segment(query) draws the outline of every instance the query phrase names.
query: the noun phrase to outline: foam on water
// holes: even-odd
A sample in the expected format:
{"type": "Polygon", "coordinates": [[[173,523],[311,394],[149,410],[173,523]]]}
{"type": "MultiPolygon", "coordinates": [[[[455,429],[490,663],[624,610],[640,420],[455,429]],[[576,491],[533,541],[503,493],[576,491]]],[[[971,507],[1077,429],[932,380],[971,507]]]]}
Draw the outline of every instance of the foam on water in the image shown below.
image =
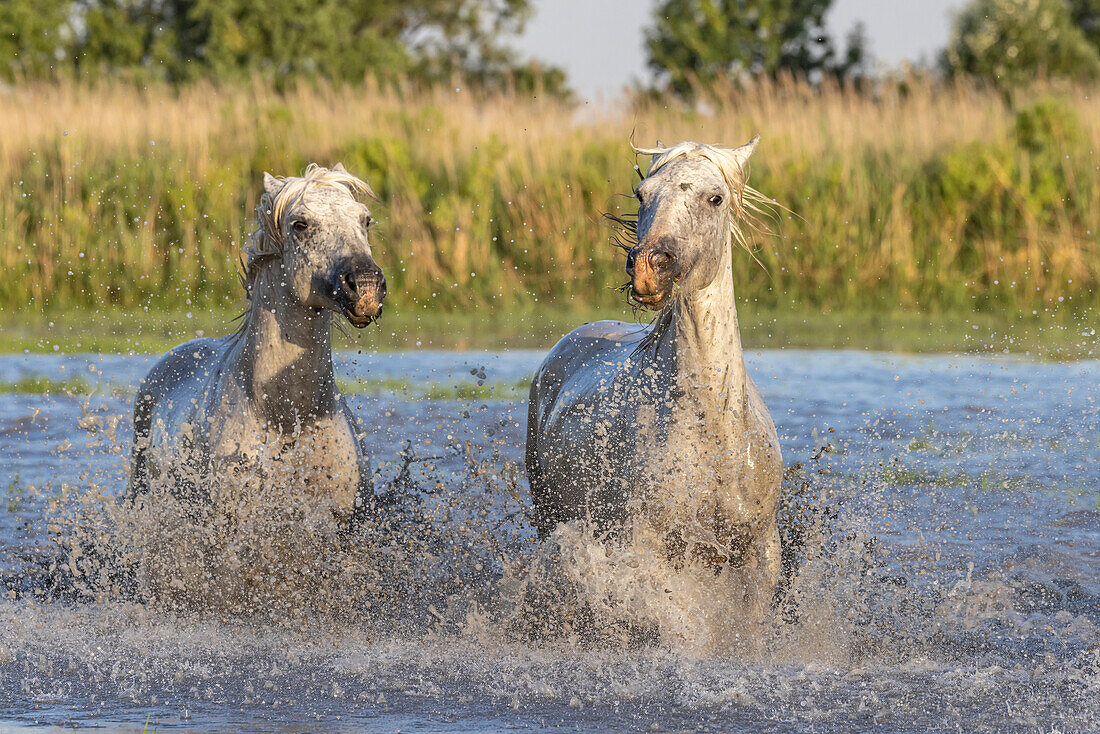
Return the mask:
{"type": "MultiPolygon", "coordinates": [[[[289,482],[195,508],[159,491],[134,508],[118,501],[128,439],[121,399],[3,397],[0,449],[11,453],[24,486],[0,528],[8,599],[0,603],[0,718],[20,723],[117,722],[139,730],[148,716],[159,726],[225,727],[252,723],[307,728],[495,729],[507,725],[574,728],[909,730],[1086,731],[1100,722],[1100,576],[1096,362],[1072,366],[851,357],[824,388],[798,391],[803,355],[766,355],[776,384],[761,381],[783,438],[789,472],[783,516],[785,588],[774,606],[735,592],[752,586],[735,572],[675,567],[640,543],[606,541],[579,524],[562,527],[546,543],[535,542],[523,510],[529,505],[519,462],[523,404],[360,400],[355,409],[374,430],[378,499],[373,520],[347,535],[326,509],[301,502],[302,489],[289,482]],[[882,397],[895,374],[907,388],[893,405],[882,397]]],[[[836,356],[814,355],[815,371],[836,356]]]]}

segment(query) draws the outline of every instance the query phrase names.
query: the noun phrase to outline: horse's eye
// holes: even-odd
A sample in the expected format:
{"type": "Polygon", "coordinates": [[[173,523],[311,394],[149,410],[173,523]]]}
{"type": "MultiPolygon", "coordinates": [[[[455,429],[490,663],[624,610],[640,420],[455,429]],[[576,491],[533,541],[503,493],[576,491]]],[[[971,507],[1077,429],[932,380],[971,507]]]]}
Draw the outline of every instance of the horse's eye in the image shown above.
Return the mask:
{"type": "Polygon", "coordinates": [[[292,221],[292,226],[294,230],[300,233],[306,231],[309,226],[307,222],[301,219],[292,221]]]}
{"type": "Polygon", "coordinates": [[[718,206],[722,203],[723,199],[721,195],[712,195],[707,201],[714,206],[718,206]]]}

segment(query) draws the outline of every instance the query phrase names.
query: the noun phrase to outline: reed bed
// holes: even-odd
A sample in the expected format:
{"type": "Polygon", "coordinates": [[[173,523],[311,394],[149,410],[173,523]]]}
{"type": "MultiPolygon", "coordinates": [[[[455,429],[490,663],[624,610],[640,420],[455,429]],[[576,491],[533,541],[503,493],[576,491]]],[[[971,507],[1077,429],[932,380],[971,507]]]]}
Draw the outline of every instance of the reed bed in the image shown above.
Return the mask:
{"type": "Polygon", "coordinates": [[[754,258],[741,254],[736,281],[740,297],[764,306],[827,309],[1040,310],[1055,305],[1089,308],[1098,304],[1100,207],[1100,106],[1090,88],[1031,88],[1011,98],[977,86],[908,80],[864,90],[781,81],[744,89],[717,90],[711,101],[692,109],[655,99],[572,107],[551,99],[481,94],[458,86],[437,88],[304,85],[279,93],[267,84],[140,88],[125,83],[25,85],[0,91],[0,176],[8,193],[0,199],[1,310],[9,312],[113,307],[154,310],[232,306],[243,298],[235,264],[259,195],[261,172],[298,173],[310,162],[343,163],[377,191],[375,250],[398,308],[539,308],[545,303],[588,308],[621,302],[622,261],[598,215],[631,210],[635,159],[628,144],[689,139],[733,145],[762,134],[751,172],[754,186],[784,204],[754,258]]]}

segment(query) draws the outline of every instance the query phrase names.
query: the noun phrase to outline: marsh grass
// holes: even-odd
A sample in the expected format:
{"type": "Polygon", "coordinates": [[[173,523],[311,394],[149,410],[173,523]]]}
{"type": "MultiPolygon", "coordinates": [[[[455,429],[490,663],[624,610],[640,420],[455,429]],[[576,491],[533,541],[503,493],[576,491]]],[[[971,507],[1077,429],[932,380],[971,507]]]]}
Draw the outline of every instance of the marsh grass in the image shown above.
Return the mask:
{"type": "Polygon", "coordinates": [[[1026,475],[1008,475],[987,468],[975,475],[961,470],[950,471],[946,469],[936,472],[900,465],[890,465],[883,470],[882,479],[887,486],[937,487],[954,487],[974,489],[984,491],[1025,491],[1051,489],[1026,475]]]}
{"type": "Polygon", "coordinates": [[[392,307],[407,311],[473,313],[621,307],[622,254],[611,246],[599,213],[630,214],[635,159],[627,143],[692,139],[733,145],[763,134],[753,162],[752,185],[791,208],[756,245],[761,267],[745,252],[736,259],[738,296],[755,309],[830,313],[875,311],[1041,313],[1052,305],[1080,310],[1096,306],[1100,268],[1099,101],[1089,88],[1023,90],[1014,98],[964,83],[952,86],[909,80],[865,91],[784,81],[718,91],[705,110],[686,110],[657,101],[574,109],[552,100],[439,89],[303,85],[280,92],[264,85],[137,88],[123,83],[24,85],[9,91],[0,110],[0,177],[10,194],[0,198],[0,259],[6,276],[0,283],[0,319],[18,321],[29,312],[74,315],[77,308],[172,313],[233,310],[242,297],[236,266],[240,243],[248,231],[262,172],[296,173],[309,162],[342,163],[369,181],[379,196],[376,253],[389,278],[392,307]]]}
{"type": "MultiPolygon", "coordinates": [[[[502,381],[458,381],[453,383],[419,382],[397,378],[346,379],[338,377],[337,386],[341,392],[348,395],[396,396],[405,400],[516,400],[526,396],[530,383],[526,378],[512,382],[502,381]]],[[[60,394],[72,396],[91,394],[97,387],[80,378],[71,378],[62,380],[41,376],[22,378],[16,381],[0,381],[0,394],[26,394],[41,395],[60,394]]],[[[123,397],[131,397],[134,388],[116,385],[98,386],[99,390],[123,397]]]]}
{"type": "Polygon", "coordinates": [[[60,380],[42,376],[30,376],[14,381],[0,382],[0,393],[33,394],[39,394],[44,395],[52,393],[58,393],[72,395],[85,395],[91,392],[92,388],[87,381],[79,378],[72,378],[60,380]]]}
{"type": "MultiPolygon", "coordinates": [[[[1064,310],[1035,314],[961,311],[933,313],[844,309],[825,312],[799,307],[762,308],[739,299],[739,320],[744,344],[748,350],[775,348],[844,349],[924,353],[954,352],[1025,355],[1034,358],[1060,360],[1096,357],[1095,310],[1078,315],[1064,310]]],[[[600,308],[547,306],[542,308],[498,312],[489,306],[440,311],[411,307],[392,309],[377,323],[361,331],[342,324],[333,332],[335,349],[347,351],[548,349],[564,334],[582,324],[604,318],[645,324],[652,316],[617,303],[600,308]]],[[[180,312],[111,307],[44,315],[0,314],[0,353],[160,353],[195,337],[220,337],[236,330],[239,310],[215,308],[180,312]]]]}
{"type": "Polygon", "coordinates": [[[340,391],[348,395],[369,395],[396,396],[408,400],[516,400],[526,396],[530,385],[529,380],[525,379],[509,382],[500,381],[486,382],[474,382],[462,381],[448,384],[435,382],[416,383],[409,380],[396,378],[351,380],[338,379],[337,384],[340,391]]]}

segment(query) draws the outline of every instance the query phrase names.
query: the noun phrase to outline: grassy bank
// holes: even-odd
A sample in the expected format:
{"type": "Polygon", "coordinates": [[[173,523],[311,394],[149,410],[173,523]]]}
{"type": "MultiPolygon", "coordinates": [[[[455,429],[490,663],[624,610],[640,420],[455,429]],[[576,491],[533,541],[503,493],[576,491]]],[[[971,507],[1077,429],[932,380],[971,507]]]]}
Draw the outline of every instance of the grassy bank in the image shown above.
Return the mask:
{"type": "Polygon", "coordinates": [[[1091,89],[1033,89],[1011,100],[983,89],[909,82],[866,92],[778,83],[725,94],[705,111],[686,111],[651,102],[594,110],[511,96],[475,96],[452,87],[422,93],[399,89],[304,87],[280,94],[264,86],[137,89],[129,86],[23,86],[6,92],[0,110],[0,178],[8,195],[0,198],[0,322],[19,323],[30,313],[66,314],[77,308],[142,313],[230,312],[241,296],[234,263],[257,200],[261,172],[295,173],[311,161],[344,163],[378,191],[376,253],[390,280],[392,303],[404,318],[446,310],[459,320],[490,312],[542,312],[547,304],[573,313],[618,307],[620,296],[609,288],[623,281],[621,255],[609,246],[598,212],[629,208],[634,164],[627,141],[632,129],[639,144],[688,138],[734,144],[762,133],[751,181],[792,210],[760,244],[761,269],[746,253],[738,256],[737,293],[760,311],[834,311],[1041,313],[1053,303],[1083,312],[1100,300],[1100,178],[1100,103],[1091,89]]]}
{"type": "MultiPolygon", "coordinates": [[[[363,395],[398,396],[410,400],[487,400],[498,399],[515,400],[526,396],[530,386],[530,380],[481,382],[457,381],[452,383],[432,382],[415,383],[408,379],[381,379],[337,380],[337,388],[346,395],[363,395]]],[[[0,381],[0,394],[63,395],[70,396],[111,393],[131,398],[136,386],[113,383],[93,384],[81,378],[58,379],[38,376],[23,378],[13,382],[0,381]]]]}
{"type": "MultiPolygon", "coordinates": [[[[1080,316],[1066,310],[1033,314],[884,312],[870,310],[816,311],[755,308],[743,303],[738,309],[742,336],[747,350],[796,348],[873,350],[918,353],[953,352],[1011,354],[1047,359],[1095,358],[1100,355],[1095,311],[1080,316]]],[[[334,331],[334,346],[341,350],[383,351],[432,349],[457,350],[548,349],[565,333],[590,320],[609,319],[643,322],[651,316],[620,306],[585,309],[552,309],[500,312],[484,307],[438,313],[414,309],[396,309],[362,332],[344,324],[334,331]]],[[[0,319],[0,353],[76,353],[80,352],[159,353],[197,336],[221,336],[235,330],[238,311],[148,312],[115,310],[0,319]]]]}

